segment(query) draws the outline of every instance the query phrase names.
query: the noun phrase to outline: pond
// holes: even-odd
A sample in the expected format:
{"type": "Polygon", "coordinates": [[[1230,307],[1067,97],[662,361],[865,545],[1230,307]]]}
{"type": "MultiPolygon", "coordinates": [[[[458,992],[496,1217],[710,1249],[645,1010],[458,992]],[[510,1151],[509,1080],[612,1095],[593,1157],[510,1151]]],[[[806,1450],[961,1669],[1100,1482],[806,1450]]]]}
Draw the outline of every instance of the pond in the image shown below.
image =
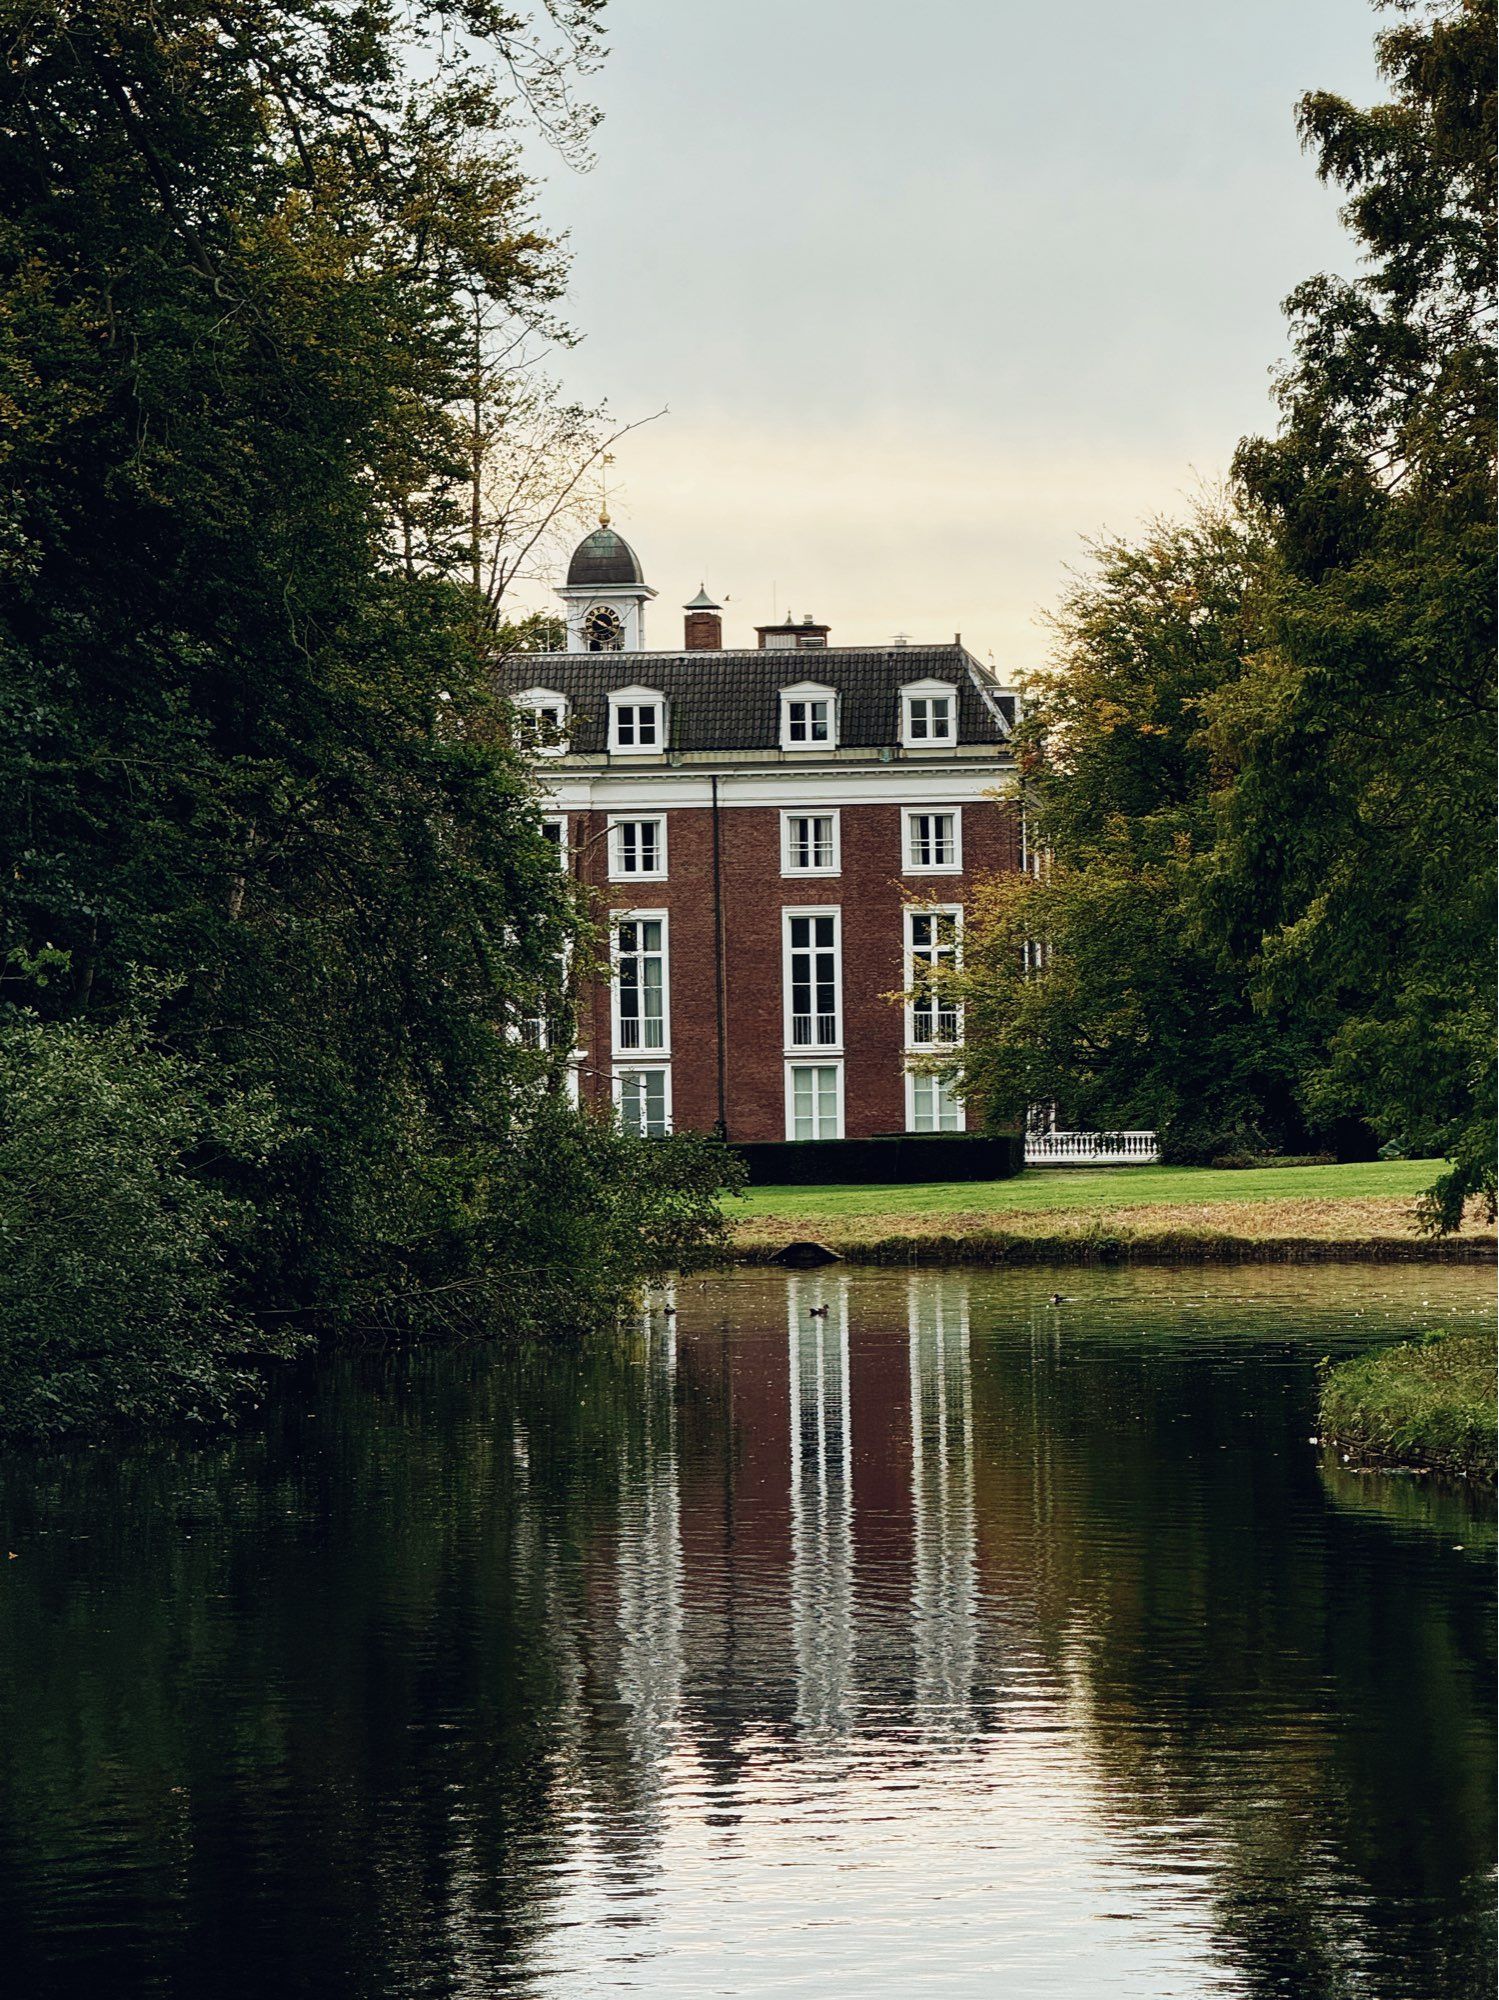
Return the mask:
{"type": "Polygon", "coordinates": [[[0,1467],[0,1918],[8,1993],[264,2000],[271,1996],[936,1995],[1434,1999],[1493,1990],[1494,1536],[1491,1502],[1424,1481],[1356,1474],[1311,1442],[1316,1359],[1491,1311],[1486,1275],[1409,1270],[863,1272],[742,1272],[684,1280],[616,1340],[567,1351],[474,1351],[346,1362],[282,1390],[262,1424],[228,1443],[91,1452],[0,1467]]]}

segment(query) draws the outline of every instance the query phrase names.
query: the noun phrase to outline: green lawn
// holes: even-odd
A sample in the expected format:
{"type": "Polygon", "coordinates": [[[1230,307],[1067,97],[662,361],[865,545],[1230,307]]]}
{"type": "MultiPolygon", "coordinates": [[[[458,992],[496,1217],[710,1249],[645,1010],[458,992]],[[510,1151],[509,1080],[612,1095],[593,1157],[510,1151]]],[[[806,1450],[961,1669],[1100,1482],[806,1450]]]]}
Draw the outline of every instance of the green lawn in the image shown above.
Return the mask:
{"type": "Polygon", "coordinates": [[[1442,1170],[1443,1162],[1427,1160],[1277,1169],[1234,1170],[1153,1166],[1079,1169],[1031,1169],[1012,1179],[908,1186],[771,1186],[755,1188],[728,1204],[731,1218],[841,1217],[955,1214],[967,1215],[1059,1211],[1102,1211],[1126,1207],[1260,1201],[1324,1201],[1371,1197],[1392,1201],[1409,1200],[1425,1190],[1442,1170]]]}

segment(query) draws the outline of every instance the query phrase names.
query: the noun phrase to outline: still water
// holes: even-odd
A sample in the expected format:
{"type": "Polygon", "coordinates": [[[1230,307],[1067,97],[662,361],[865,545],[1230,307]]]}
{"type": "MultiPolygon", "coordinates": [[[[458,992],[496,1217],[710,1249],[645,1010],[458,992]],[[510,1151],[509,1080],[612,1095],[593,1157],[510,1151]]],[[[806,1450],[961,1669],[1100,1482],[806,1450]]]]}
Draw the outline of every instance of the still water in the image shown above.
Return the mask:
{"type": "Polygon", "coordinates": [[[1491,1505],[1416,1481],[1353,1475],[1310,1443],[1316,1357],[1488,1313],[1488,1281],[1459,1272],[738,1273],[685,1281],[607,1351],[454,1354],[342,1365],[282,1396],[263,1427],[231,1443],[0,1466],[0,1827],[0,1973],[6,1995],[279,2000],[279,1996],[1000,1996],[1438,2000],[1493,1990],[1494,1534],[1491,1505]]]}

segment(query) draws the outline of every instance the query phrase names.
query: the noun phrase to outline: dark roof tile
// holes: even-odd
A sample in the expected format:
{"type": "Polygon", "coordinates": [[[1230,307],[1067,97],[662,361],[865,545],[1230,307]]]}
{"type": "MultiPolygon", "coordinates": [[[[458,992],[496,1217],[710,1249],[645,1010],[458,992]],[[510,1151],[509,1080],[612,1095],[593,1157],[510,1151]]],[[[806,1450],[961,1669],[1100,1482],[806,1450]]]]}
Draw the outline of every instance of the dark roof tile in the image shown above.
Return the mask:
{"type": "Polygon", "coordinates": [[[497,661],[497,686],[510,696],[530,687],[546,687],[566,695],[570,706],[569,743],[574,754],[601,755],[606,751],[609,691],[635,685],[659,689],[669,702],[671,747],[682,751],[779,750],[779,688],[805,682],[831,686],[839,694],[840,747],[877,748],[897,746],[900,737],[899,690],[903,685],[928,679],[951,681],[958,689],[959,744],[1003,741],[1014,719],[1014,698],[995,683],[961,647],[936,646],[634,653],[510,654],[497,661]]]}

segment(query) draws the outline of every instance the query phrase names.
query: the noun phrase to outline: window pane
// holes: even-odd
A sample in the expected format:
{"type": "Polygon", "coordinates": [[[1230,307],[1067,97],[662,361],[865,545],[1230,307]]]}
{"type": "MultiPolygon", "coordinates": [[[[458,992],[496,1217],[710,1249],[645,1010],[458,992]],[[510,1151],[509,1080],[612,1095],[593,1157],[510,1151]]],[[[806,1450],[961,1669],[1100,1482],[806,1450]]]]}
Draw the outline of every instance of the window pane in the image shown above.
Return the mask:
{"type": "Polygon", "coordinates": [[[619,822],[615,828],[617,871],[622,874],[657,873],[661,866],[661,823],[655,820],[619,822]]]}
{"type": "Polygon", "coordinates": [[[791,1072],[792,1136],[799,1140],[828,1139],[837,1137],[837,1071],[835,1066],[794,1066],[791,1072]]]}
{"type": "Polygon", "coordinates": [[[665,1049],[665,1020],[664,933],[661,919],[623,920],[617,927],[617,976],[618,1046],[629,1049],[665,1049]]]}
{"type": "Polygon", "coordinates": [[[660,1070],[622,1072],[618,1080],[620,1121],[626,1130],[639,1137],[664,1137],[667,1133],[666,1100],[666,1073],[660,1070]]]}

